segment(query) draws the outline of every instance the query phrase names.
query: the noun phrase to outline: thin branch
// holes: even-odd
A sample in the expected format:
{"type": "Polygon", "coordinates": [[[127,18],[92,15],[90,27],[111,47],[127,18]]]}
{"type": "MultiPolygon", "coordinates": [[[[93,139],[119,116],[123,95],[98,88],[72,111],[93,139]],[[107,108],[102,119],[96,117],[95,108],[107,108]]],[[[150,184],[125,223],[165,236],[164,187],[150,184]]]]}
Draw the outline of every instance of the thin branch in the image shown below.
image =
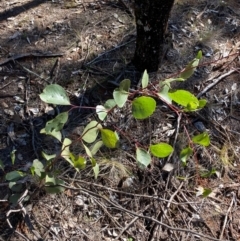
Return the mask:
{"type": "Polygon", "coordinates": [[[221,240],[225,229],[229,214],[232,208],[233,204],[235,200],[236,199],[235,194],[236,193],[232,192],[233,197],[232,198],[230,205],[225,216],[224,222],[223,225],[219,239],[221,240]]]}
{"type": "MultiPolygon", "coordinates": [[[[197,231],[193,231],[189,229],[178,228],[172,227],[149,216],[141,215],[133,211],[126,209],[119,205],[96,193],[86,189],[82,187],[80,188],[75,188],[69,187],[65,185],[55,185],[57,186],[61,186],[70,189],[74,190],[78,190],[81,192],[86,194],[87,195],[91,195],[96,197],[102,199],[111,205],[113,206],[111,208],[117,209],[133,215],[140,218],[149,220],[158,224],[170,230],[182,232],[190,233],[196,236],[215,241],[224,241],[226,240],[222,240],[211,237],[210,236],[199,233],[197,231]]],[[[51,187],[53,187],[52,185],[51,187]]]]}
{"type": "Polygon", "coordinates": [[[198,99],[200,97],[207,92],[216,85],[223,79],[228,76],[237,71],[238,70],[234,69],[232,70],[231,70],[228,72],[220,76],[216,79],[213,81],[214,82],[210,84],[203,89],[197,96],[198,99]]]}

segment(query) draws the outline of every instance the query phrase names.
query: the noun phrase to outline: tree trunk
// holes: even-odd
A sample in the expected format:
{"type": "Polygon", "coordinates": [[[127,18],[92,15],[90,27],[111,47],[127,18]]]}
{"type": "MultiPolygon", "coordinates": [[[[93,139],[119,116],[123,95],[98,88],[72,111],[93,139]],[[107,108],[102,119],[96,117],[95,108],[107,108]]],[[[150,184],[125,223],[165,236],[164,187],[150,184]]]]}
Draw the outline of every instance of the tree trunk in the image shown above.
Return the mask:
{"type": "Polygon", "coordinates": [[[133,62],[136,68],[140,71],[144,71],[145,69],[149,72],[157,71],[159,65],[160,57],[162,53],[162,46],[166,29],[167,28],[168,20],[174,1],[175,0],[135,0],[135,13],[137,32],[136,48],[134,57],[133,62]]]}

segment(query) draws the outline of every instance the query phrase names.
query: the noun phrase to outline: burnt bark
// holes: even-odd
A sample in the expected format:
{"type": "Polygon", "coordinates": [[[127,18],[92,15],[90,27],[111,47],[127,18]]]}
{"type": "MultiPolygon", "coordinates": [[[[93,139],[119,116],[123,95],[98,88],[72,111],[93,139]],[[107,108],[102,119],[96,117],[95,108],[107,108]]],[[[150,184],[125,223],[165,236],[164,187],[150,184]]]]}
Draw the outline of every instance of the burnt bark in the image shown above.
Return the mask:
{"type": "Polygon", "coordinates": [[[160,58],[162,54],[162,47],[170,13],[174,3],[174,0],[135,0],[135,15],[137,32],[136,47],[133,63],[139,71],[144,71],[146,68],[148,72],[153,72],[158,70],[160,58]]]}

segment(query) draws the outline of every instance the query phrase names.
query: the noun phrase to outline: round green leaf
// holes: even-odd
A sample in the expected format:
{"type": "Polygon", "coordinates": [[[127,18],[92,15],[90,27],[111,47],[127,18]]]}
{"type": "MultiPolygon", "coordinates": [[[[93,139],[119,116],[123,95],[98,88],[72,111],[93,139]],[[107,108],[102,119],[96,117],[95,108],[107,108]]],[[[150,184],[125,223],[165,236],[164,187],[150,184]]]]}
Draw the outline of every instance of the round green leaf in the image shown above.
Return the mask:
{"type": "Polygon", "coordinates": [[[147,118],[152,115],[156,108],[156,101],[151,97],[142,96],[142,97],[135,98],[132,104],[132,110],[133,116],[137,119],[143,119],[147,118]]]}
{"type": "Polygon", "coordinates": [[[117,133],[112,131],[113,130],[105,129],[100,129],[102,140],[104,145],[109,148],[115,148],[117,147],[119,142],[119,138],[117,133]]]}
{"type": "Polygon", "coordinates": [[[91,121],[85,128],[82,135],[82,138],[85,142],[90,143],[94,142],[96,140],[99,130],[100,127],[101,129],[101,125],[96,121],[91,121]]]}
{"type": "Polygon", "coordinates": [[[140,148],[137,148],[136,151],[136,158],[138,163],[140,167],[142,167],[146,168],[151,162],[151,157],[149,153],[145,150],[140,148]]]}
{"type": "Polygon", "coordinates": [[[120,108],[122,108],[126,102],[128,98],[128,92],[122,91],[118,90],[120,89],[115,89],[113,93],[113,96],[116,103],[120,108]]]}
{"type": "Polygon", "coordinates": [[[16,182],[10,182],[9,184],[9,188],[14,192],[20,192],[22,189],[23,185],[21,184],[16,184],[16,182]]]}
{"type": "Polygon", "coordinates": [[[63,105],[70,105],[70,101],[66,93],[66,92],[60,85],[56,84],[50,84],[52,85],[48,85],[44,88],[43,93],[40,94],[40,96],[41,100],[45,102],[50,104],[63,105]]]}
{"type": "Polygon", "coordinates": [[[151,145],[150,148],[151,154],[156,157],[163,158],[169,156],[173,151],[173,147],[171,145],[164,143],[159,143],[157,144],[151,145]]]}
{"type": "Polygon", "coordinates": [[[210,140],[209,136],[207,132],[203,132],[205,133],[202,133],[193,137],[192,140],[195,144],[198,144],[204,146],[209,146],[210,144],[210,140]]]}
{"type": "Polygon", "coordinates": [[[198,107],[198,103],[199,103],[197,98],[192,94],[188,91],[184,90],[177,90],[173,92],[170,92],[168,93],[171,99],[176,102],[176,103],[185,107],[187,107],[189,103],[196,103],[198,107]]]}
{"type": "Polygon", "coordinates": [[[114,99],[109,99],[105,102],[104,107],[108,110],[109,110],[116,106],[116,103],[114,99]]]}
{"type": "Polygon", "coordinates": [[[26,175],[26,174],[20,171],[14,171],[7,173],[5,177],[6,180],[9,181],[16,181],[20,179],[26,175]]]}
{"type": "Polygon", "coordinates": [[[34,169],[34,173],[36,173],[40,178],[42,174],[41,173],[45,172],[44,167],[42,163],[43,162],[41,162],[37,159],[35,159],[32,164],[32,166],[34,169]]]}
{"type": "Polygon", "coordinates": [[[119,88],[116,88],[113,93],[114,100],[116,103],[120,108],[123,107],[126,102],[128,98],[128,94],[129,94],[128,92],[130,87],[131,81],[128,79],[126,79],[122,81],[121,82],[119,86],[119,88]]]}
{"type": "Polygon", "coordinates": [[[98,116],[99,119],[103,121],[106,117],[108,112],[108,111],[105,107],[101,105],[97,105],[96,108],[96,112],[98,116]]]}

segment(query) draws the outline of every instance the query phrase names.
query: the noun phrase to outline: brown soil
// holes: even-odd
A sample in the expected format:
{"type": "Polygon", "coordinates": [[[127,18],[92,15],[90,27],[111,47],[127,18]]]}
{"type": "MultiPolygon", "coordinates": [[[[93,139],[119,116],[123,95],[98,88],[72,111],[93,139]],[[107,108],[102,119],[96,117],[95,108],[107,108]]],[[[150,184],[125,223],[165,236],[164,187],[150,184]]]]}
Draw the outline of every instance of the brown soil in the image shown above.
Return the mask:
{"type": "MultiPolygon", "coordinates": [[[[39,95],[47,84],[58,83],[66,89],[74,105],[94,107],[112,97],[112,92],[122,79],[130,78],[134,88],[138,83],[140,74],[130,65],[134,52],[136,33],[131,1],[59,0],[46,1],[14,0],[1,0],[0,12],[0,159],[4,166],[4,170],[0,172],[0,240],[139,240],[143,241],[166,240],[229,240],[236,241],[240,240],[240,177],[239,149],[240,133],[240,94],[239,90],[240,4],[238,0],[220,1],[201,0],[197,1],[177,0],[169,22],[164,54],[158,73],[150,74],[151,82],[156,84],[160,80],[176,76],[196,55],[200,49],[204,53],[199,67],[192,77],[176,86],[187,90],[208,100],[208,105],[198,113],[185,114],[177,121],[176,113],[159,100],[156,112],[147,120],[137,122],[131,115],[130,106],[126,105],[123,109],[112,113],[104,123],[112,128],[116,125],[121,132],[121,149],[112,151],[102,149],[97,159],[100,166],[99,178],[95,180],[90,166],[78,174],[64,160],[58,163],[56,169],[60,170],[60,176],[68,187],[64,193],[56,195],[46,194],[40,183],[30,177],[23,182],[23,191],[27,190],[31,199],[15,206],[10,204],[9,198],[12,194],[4,178],[5,174],[13,170],[27,170],[34,159],[41,157],[41,150],[50,154],[59,151],[59,146],[49,137],[38,134],[50,118],[65,109],[62,107],[56,108],[41,102],[39,95]],[[136,166],[134,140],[147,147],[150,142],[167,142],[172,144],[175,150],[172,156],[166,160],[153,159],[149,169],[141,170],[136,166]],[[195,148],[195,154],[188,162],[187,166],[183,167],[178,155],[188,142],[188,135],[199,134],[199,126],[206,128],[211,138],[211,146],[206,148],[201,147],[195,148]],[[202,188],[212,189],[212,193],[206,199],[197,193],[202,188]],[[12,165],[10,153],[15,149],[16,163],[12,165]],[[215,170],[215,174],[205,178],[200,174],[215,170]],[[166,171],[166,163],[175,169],[170,172],[166,171]],[[7,214],[14,229],[11,230],[7,221],[7,214]],[[216,80],[220,82],[206,90],[216,80]],[[15,210],[19,212],[7,213],[15,210]]],[[[85,125],[96,116],[90,108],[71,111],[70,119],[64,130],[65,135],[74,141],[72,148],[75,153],[83,154],[85,149],[76,141],[85,125]]]]}

